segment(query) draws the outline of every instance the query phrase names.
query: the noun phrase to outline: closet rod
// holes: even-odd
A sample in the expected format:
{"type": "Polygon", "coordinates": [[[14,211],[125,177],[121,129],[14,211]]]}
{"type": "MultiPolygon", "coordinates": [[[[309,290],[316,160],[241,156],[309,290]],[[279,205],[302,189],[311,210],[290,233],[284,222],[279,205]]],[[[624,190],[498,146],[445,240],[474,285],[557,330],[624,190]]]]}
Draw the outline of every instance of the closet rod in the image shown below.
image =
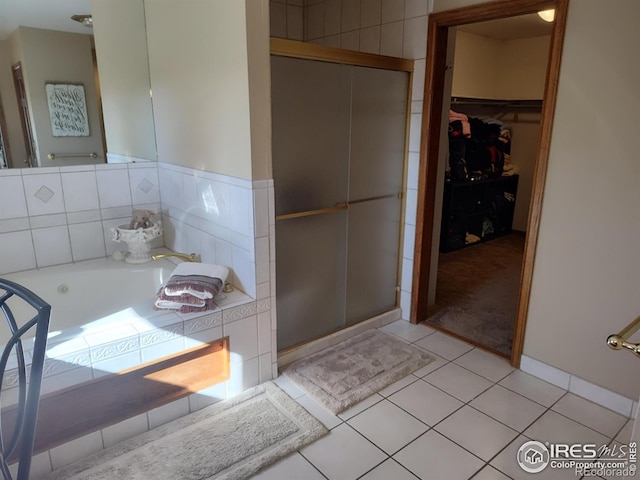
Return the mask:
{"type": "Polygon", "coordinates": [[[486,107],[499,107],[513,109],[542,109],[542,100],[506,100],[486,99],[462,97],[451,97],[451,106],[458,105],[462,105],[486,107]]]}

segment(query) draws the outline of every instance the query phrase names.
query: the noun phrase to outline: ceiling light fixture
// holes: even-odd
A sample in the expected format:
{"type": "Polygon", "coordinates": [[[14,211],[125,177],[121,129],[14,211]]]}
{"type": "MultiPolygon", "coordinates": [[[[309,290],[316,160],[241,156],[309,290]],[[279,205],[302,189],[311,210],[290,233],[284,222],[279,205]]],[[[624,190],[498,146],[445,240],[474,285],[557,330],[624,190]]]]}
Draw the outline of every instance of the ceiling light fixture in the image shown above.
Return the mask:
{"type": "Polygon", "coordinates": [[[76,15],[78,14],[71,16],[71,19],[80,23],[87,27],[92,28],[93,24],[92,17],[93,16],[88,14],[84,15],[76,15]]]}
{"type": "Polygon", "coordinates": [[[555,9],[548,9],[550,10],[546,10],[537,12],[541,19],[542,18],[544,21],[549,22],[553,22],[555,17],[555,9]]]}

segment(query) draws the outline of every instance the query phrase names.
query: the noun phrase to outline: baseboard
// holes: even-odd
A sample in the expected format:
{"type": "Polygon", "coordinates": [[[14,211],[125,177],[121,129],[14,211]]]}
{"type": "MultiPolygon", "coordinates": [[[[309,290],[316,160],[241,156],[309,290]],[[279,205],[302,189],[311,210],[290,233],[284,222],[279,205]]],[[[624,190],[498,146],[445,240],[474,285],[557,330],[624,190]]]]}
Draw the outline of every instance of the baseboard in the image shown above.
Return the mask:
{"type": "Polygon", "coordinates": [[[399,319],[401,315],[401,308],[394,308],[394,309],[351,326],[300,346],[294,347],[278,353],[278,365],[279,369],[283,368],[297,360],[301,359],[337,344],[347,339],[372,328],[378,328],[399,319]]]}
{"type": "Polygon", "coordinates": [[[638,410],[638,401],[633,399],[628,398],[615,392],[580,378],[562,370],[522,354],[520,368],[522,371],[584,398],[594,403],[614,411],[628,417],[635,418],[638,410]]]}

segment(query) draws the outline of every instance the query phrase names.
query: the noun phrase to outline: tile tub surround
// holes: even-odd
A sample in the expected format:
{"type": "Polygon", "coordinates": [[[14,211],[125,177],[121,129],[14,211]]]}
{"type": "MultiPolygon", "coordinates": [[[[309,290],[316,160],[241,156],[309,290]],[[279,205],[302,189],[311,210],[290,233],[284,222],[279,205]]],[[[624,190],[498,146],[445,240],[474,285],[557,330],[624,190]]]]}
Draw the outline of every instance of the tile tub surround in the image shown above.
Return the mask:
{"type": "MultiPolygon", "coordinates": [[[[0,275],[54,265],[107,256],[124,247],[111,241],[111,227],[129,222],[132,208],[152,209],[162,213],[165,236],[154,243],[154,247],[166,246],[176,251],[200,253],[203,261],[229,266],[232,273],[230,281],[246,292],[236,291],[218,304],[220,309],[203,315],[154,312],[149,305],[141,319],[107,332],[91,332],[80,337],[60,335],[51,340],[42,393],[47,393],[177,352],[225,336],[230,336],[231,376],[229,380],[145,414],[60,446],[38,456],[44,465],[57,468],[114,442],[188,413],[277,376],[277,347],[275,297],[275,224],[273,180],[250,181],[161,163],[146,162],[87,166],[0,170],[0,275]]],[[[15,402],[15,389],[8,386],[2,394],[3,403],[15,402]]]]}
{"type": "MultiPolygon", "coordinates": [[[[55,352],[51,352],[43,385],[43,392],[49,392],[120,370],[226,336],[230,337],[231,375],[229,380],[177,401],[55,448],[40,455],[44,471],[64,465],[114,443],[230,396],[277,376],[277,363],[275,293],[275,223],[273,181],[248,181],[170,165],[145,163],[106,165],[101,169],[111,172],[121,170],[111,175],[97,175],[99,168],[93,167],[99,207],[103,198],[107,205],[119,198],[98,187],[104,182],[115,182],[124,178],[123,172],[139,181],[135,188],[149,187],[148,183],[131,171],[138,168],[157,173],[158,188],[165,231],[165,245],[177,251],[200,253],[203,261],[219,263],[229,266],[235,276],[229,279],[247,292],[236,291],[218,302],[219,310],[205,314],[180,315],[153,311],[149,305],[141,320],[122,326],[121,336],[107,337],[104,332],[78,338],[59,336],[51,341],[50,348],[61,346],[55,352]]],[[[7,225],[32,241],[30,223],[21,230],[14,229],[16,215],[0,210],[0,215],[7,214],[7,225]]],[[[65,212],[66,217],[85,219],[90,212],[65,212]]],[[[130,186],[129,198],[123,188],[120,193],[134,204],[139,193],[132,193],[130,186]]],[[[15,255],[24,239],[19,238],[9,250],[15,255]]],[[[120,207],[105,207],[106,214],[126,210],[120,207]]],[[[25,266],[11,271],[30,269],[37,264],[28,261],[25,266]]],[[[10,402],[12,391],[3,392],[3,401],[10,402]]],[[[128,222],[131,208],[127,206],[124,219],[128,222]]],[[[63,169],[54,169],[64,179],[63,169]]],[[[114,216],[113,224],[124,223],[114,216]]],[[[110,225],[106,225],[104,232],[109,232],[110,225]]]]}
{"type": "MultiPolygon", "coordinates": [[[[48,343],[42,390],[45,394],[170,355],[227,336],[229,337],[231,376],[228,380],[176,401],[89,435],[102,435],[105,447],[114,442],[148,429],[235,395],[272,377],[271,330],[263,328],[261,319],[267,318],[270,328],[270,302],[257,301],[238,290],[219,296],[216,310],[189,314],[153,311],[150,300],[132,307],[133,314],[126,314],[104,326],[75,328],[52,335],[48,343]]],[[[53,448],[50,452],[54,469],[90,453],[70,447],[75,441],[53,448]]],[[[3,406],[11,405],[17,401],[17,373],[9,371],[2,390],[3,406]]],[[[93,442],[102,448],[103,442],[93,442]]],[[[28,359],[30,346],[26,345],[28,359]]]]}
{"type": "MultiPolygon", "coordinates": [[[[274,306],[273,311],[261,317],[261,328],[266,332],[269,322],[272,336],[269,351],[275,351],[275,224],[273,180],[252,181],[156,162],[144,162],[44,168],[0,170],[0,271],[0,275],[107,256],[125,247],[111,240],[111,227],[130,222],[132,208],[150,209],[162,213],[164,236],[152,241],[152,247],[166,246],[176,251],[200,253],[203,262],[216,263],[231,267],[230,281],[259,302],[267,302],[274,306]]],[[[274,353],[271,363],[274,373],[277,360],[274,353]]],[[[266,356],[260,361],[266,366],[266,356]]]]}
{"type": "MultiPolygon", "coordinates": [[[[9,273],[107,256],[123,247],[111,240],[111,227],[130,222],[132,208],[139,208],[160,211],[160,194],[157,164],[153,163],[130,163],[24,169],[0,169],[0,244],[4,246],[0,251],[0,275],[9,273]]],[[[159,237],[151,245],[157,247],[164,245],[163,237],[159,237]]]]}
{"type": "Polygon", "coordinates": [[[229,266],[233,273],[231,281],[253,298],[261,297],[259,290],[271,282],[271,272],[274,259],[274,238],[273,180],[253,181],[168,164],[160,163],[158,167],[162,200],[163,225],[165,229],[165,246],[175,251],[186,252],[200,252],[203,261],[229,266]]]}
{"type": "Polygon", "coordinates": [[[203,262],[220,264],[230,267],[231,275],[229,281],[255,300],[258,307],[258,321],[260,332],[260,380],[264,381],[277,376],[277,328],[275,280],[275,216],[273,180],[252,181],[164,163],[158,163],[165,246],[175,251],[186,252],[199,252],[203,262]],[[271,364],[271,373],[267,373],[267,364],[271,364]]]}

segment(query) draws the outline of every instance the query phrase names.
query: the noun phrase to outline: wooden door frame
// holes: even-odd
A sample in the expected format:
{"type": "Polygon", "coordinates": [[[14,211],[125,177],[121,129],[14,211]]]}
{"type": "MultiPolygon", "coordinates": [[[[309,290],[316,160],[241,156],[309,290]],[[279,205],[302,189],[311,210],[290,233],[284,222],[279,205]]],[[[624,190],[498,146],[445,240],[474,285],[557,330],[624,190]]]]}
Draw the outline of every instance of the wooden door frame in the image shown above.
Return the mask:
{"type": "Polygon", "coordinates": [[[2,99],[0,97],[0,141],[4,150],[8,168],[12,168],[13,166],[12,158],[9,144],[7,126],[2,103],[2,99]]]}
{"type": "MultiPolygon", "coordinates": [[[[24,78],[24,72],[20,61],[11,66],[19,113],[24,140],[27,158],[25,162],[29,168],[38,166],[38,159],[36,145],[35,146],[33,127],[29,111],[27,93],[25,89],[24,78]],[[24,97],[25,105],[22,101],[24,97]]],[[[14,162],[14,167],[18,166],[14,162]]]]}
{"type": "Polygon", "coordinates": [[[438,165],[446,63],[448,32],[450,27],[532,13],[552,8],[556,9],[554,26],[552,31],[544,92],[539,139],[537,151],[529,213],[516,322],[511,359],[511,364],[517,368],[522,354],[542,205],[555,107],[564,34],[569,0],[499,0],[492,2],[430,14],[428,18],[427,53],[421,138],[413,278],[410,322],[415,323],[427,319],[428,295],[432,253],[438,165]]]}

